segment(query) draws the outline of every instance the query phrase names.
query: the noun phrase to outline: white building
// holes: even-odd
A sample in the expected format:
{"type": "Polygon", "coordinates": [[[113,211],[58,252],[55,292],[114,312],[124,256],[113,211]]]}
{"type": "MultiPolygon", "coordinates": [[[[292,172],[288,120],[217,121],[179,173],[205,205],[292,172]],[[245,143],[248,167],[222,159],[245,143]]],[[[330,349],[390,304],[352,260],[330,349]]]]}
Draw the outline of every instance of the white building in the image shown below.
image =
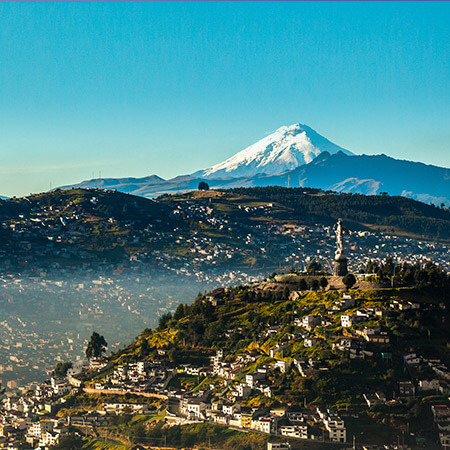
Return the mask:
{"type": "Polygon", "coordinates": [[[34,422],[30,431],[33,436],[40,438],[42,434],[44,434],[47,432],[52,431],[54,427],[54,423],[51,421],[40,421],[38,422],[34,422]]]}
{"type": "Polygon", "coordinates": [[[336,442],[346,442],[346,430],[344,422],[339,416],[333,414],[328,416],[324,418],[324,424],[329,433],[329,440],[336,442]]]}
{"type": "Polygon", "coordinates": [[[202,415],[203,412],[206,408],[206,404],[198,400],[194,399],[190,400],[187,400],[182,402],[181,410],[182,414],[184,414],[198,419],[202,418],[203,414],[202,415]]]}
{"type": "Polygon", "coordinates": [[[251,394],[251,387],[244,383],[240,383],[236,388],[236,392],[238,397],[240,397],[244,398],[251,394]]]}
{"type": "Polygon", "coordinates": [[[291,437],[306,439],[308,438],[308,428],[306,424],[302,424],[304,425],[290,425],[282,426],[280,427],[280,431],[281,435],[291,437]]]}
{"type": "Polygon", "coordinates": [[[341,315],[341,326],[344,327],[350,327],[352,326],[354,321],[354,317],[353,315],[345,314],[343,315],[341,315]]]}

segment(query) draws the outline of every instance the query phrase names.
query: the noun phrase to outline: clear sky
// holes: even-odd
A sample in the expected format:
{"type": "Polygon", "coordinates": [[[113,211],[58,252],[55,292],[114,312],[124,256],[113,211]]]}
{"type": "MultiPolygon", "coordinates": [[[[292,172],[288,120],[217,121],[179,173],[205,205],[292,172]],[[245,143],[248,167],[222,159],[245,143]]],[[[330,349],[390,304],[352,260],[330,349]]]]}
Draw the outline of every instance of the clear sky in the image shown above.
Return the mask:
{"type": "Polygon", "coordinates": [[[273,2],[201,2],[195,3],[121,2],[44,2],[40,3],[0,2],[0,194],[9,196],[41,191],[98,176],[107,177],[144,176],[155,173],[166,178],[195,171],[221,161],[285,124],[305,123],[335,143],[356,153],[385,153],[395,157],[450,167],[449,36],[450,2],[348,2],[273,2]]]}

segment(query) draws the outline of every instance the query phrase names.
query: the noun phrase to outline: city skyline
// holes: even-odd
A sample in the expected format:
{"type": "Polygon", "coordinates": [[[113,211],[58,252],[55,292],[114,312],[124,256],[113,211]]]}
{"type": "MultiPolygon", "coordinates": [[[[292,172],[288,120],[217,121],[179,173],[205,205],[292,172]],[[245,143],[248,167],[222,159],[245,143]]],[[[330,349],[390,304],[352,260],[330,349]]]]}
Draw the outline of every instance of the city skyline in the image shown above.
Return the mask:
{"type": "Polygon", "coordinates": [[[450,167],[448,121],[448,40],[446,36],[450,6],[440,2],[388,3],[231,3],[43,3],[29,4],[1,3],[0,8],[0,56],[3,62],[0,77],[0,151],[3,160],[0,170],[0,195],[24,195],[94,177],[139,177],[154,174],[167,178],[188,173],[219,163],[283,125],[305,123],[333,142],[357,154],[387,154],[395,158],[412,160],[445,167],[450,167]]]}

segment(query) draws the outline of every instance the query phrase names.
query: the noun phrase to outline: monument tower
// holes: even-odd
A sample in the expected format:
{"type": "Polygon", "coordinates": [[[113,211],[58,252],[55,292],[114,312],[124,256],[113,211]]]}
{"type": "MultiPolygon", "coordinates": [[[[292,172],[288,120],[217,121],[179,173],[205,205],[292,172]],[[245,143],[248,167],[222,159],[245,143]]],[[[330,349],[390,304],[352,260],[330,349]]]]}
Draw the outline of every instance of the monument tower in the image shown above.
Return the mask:
{"type": "Polygon", "coordinates": [[[342,220],[343,219],[339,218],[337,224],[334,225],[334,229],[336,234],[336,249],[334,263],[334,267],[333,274],[336,276],[344,276],[348,273],[347,262],[347,258],[345,254],[343,242],[344,237],[344,233],[349,234],[348,228],[342,225],[342,220]]]}

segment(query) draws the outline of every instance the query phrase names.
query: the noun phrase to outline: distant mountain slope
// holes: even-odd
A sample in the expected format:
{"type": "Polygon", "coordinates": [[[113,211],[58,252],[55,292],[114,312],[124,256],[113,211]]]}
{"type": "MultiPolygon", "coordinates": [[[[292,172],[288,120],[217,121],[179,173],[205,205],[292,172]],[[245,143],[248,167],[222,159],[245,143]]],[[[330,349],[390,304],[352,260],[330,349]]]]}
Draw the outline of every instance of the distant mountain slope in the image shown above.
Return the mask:
{"type": "MultiPolygon", "coordinates": [[[[377,155],[373,156],[361,155],[348,156],[341,152],[331,156],[328,152],[324,152],[311,163],[277,175],[260,174],[247,177],[216,179],[208,179],[207,181],[211,189],[225,189],[241,187],[256,187],[273,186],[318,188],[332,191],[373,195],[385,192],[391,195],[400,195],[428,203],[450,207],[450,169],[414,162],[394,159],[385,155],[377,155]]],[[[207,179],[186,175],[176,177],[167,181],[155,176],[140,179],[92,180],[75,185],[73,187],[88,188],[99,187],[151,198],[167,193],[172,194],[196,190],[200,181],[207,179]]]]}
{"type": "Polygon", "coordinates": [[[206,169],[194,173],[193,177],[214,178],[253,176],[260,173],[271,174],[278,174],[309,163],[322,152],[326,151],[332,154],[342,151],[347,154],[353,154],[333,143],[304,124],[294,124],[290,126],[284,126],[223,162],[206,169]]]}
{"type": "Polygon", "coordinates": [[[391,195],[399,195],[412,198],[426,203],[443,204],[450,207],[450,169],[414,162],[394,159],[385,155],[360,155],[348,156],[342,153],[331,155],[327,153],[323,153],[311,163],[281,175],[258,181],[258,185],[276,185],[296,187],[319,187],[325,190],[331,190],[341,192],[361,193],[372,195],[385,192],[391,195]]]}
{"type": "Polygon", "coordinates": [[[63,190],[70,187],[83,188],[103,188],[150,198],[154,198],[167,193],[171,194],[196,190],[200,182],[206,180],[212,189],[224,189],[240,187],[280,186],[291,187],[309,187],[332,191],[375,195],[385,192],[391,195],[399,195],[412,198],[423,202],[450,207],[450,169],[410,161],[400,160],[384,155],[356,155],[334,144],[305,125],[296,124],[280,128],[270,135],[225,161],[210,168],[198,171],[191,175],[184,175],[165,180],[155,175],[142,178],[95,179],[72,185],[63,186],[63,190]]]}
{"type": "Polygon", "coordinates": [[[93,188],[100,188],[112,190],[116,189],[117,190],[124,193],[132,193],[144,188],[151,189],[166,181],[164,179],[156,175],[152,175],[141,178],[135,178],[131,177],[127,178],[104,178],[87,180],[80,183],[62,186],[61,185],[60,189],[82,188],[86,189],[93,188]]]}

